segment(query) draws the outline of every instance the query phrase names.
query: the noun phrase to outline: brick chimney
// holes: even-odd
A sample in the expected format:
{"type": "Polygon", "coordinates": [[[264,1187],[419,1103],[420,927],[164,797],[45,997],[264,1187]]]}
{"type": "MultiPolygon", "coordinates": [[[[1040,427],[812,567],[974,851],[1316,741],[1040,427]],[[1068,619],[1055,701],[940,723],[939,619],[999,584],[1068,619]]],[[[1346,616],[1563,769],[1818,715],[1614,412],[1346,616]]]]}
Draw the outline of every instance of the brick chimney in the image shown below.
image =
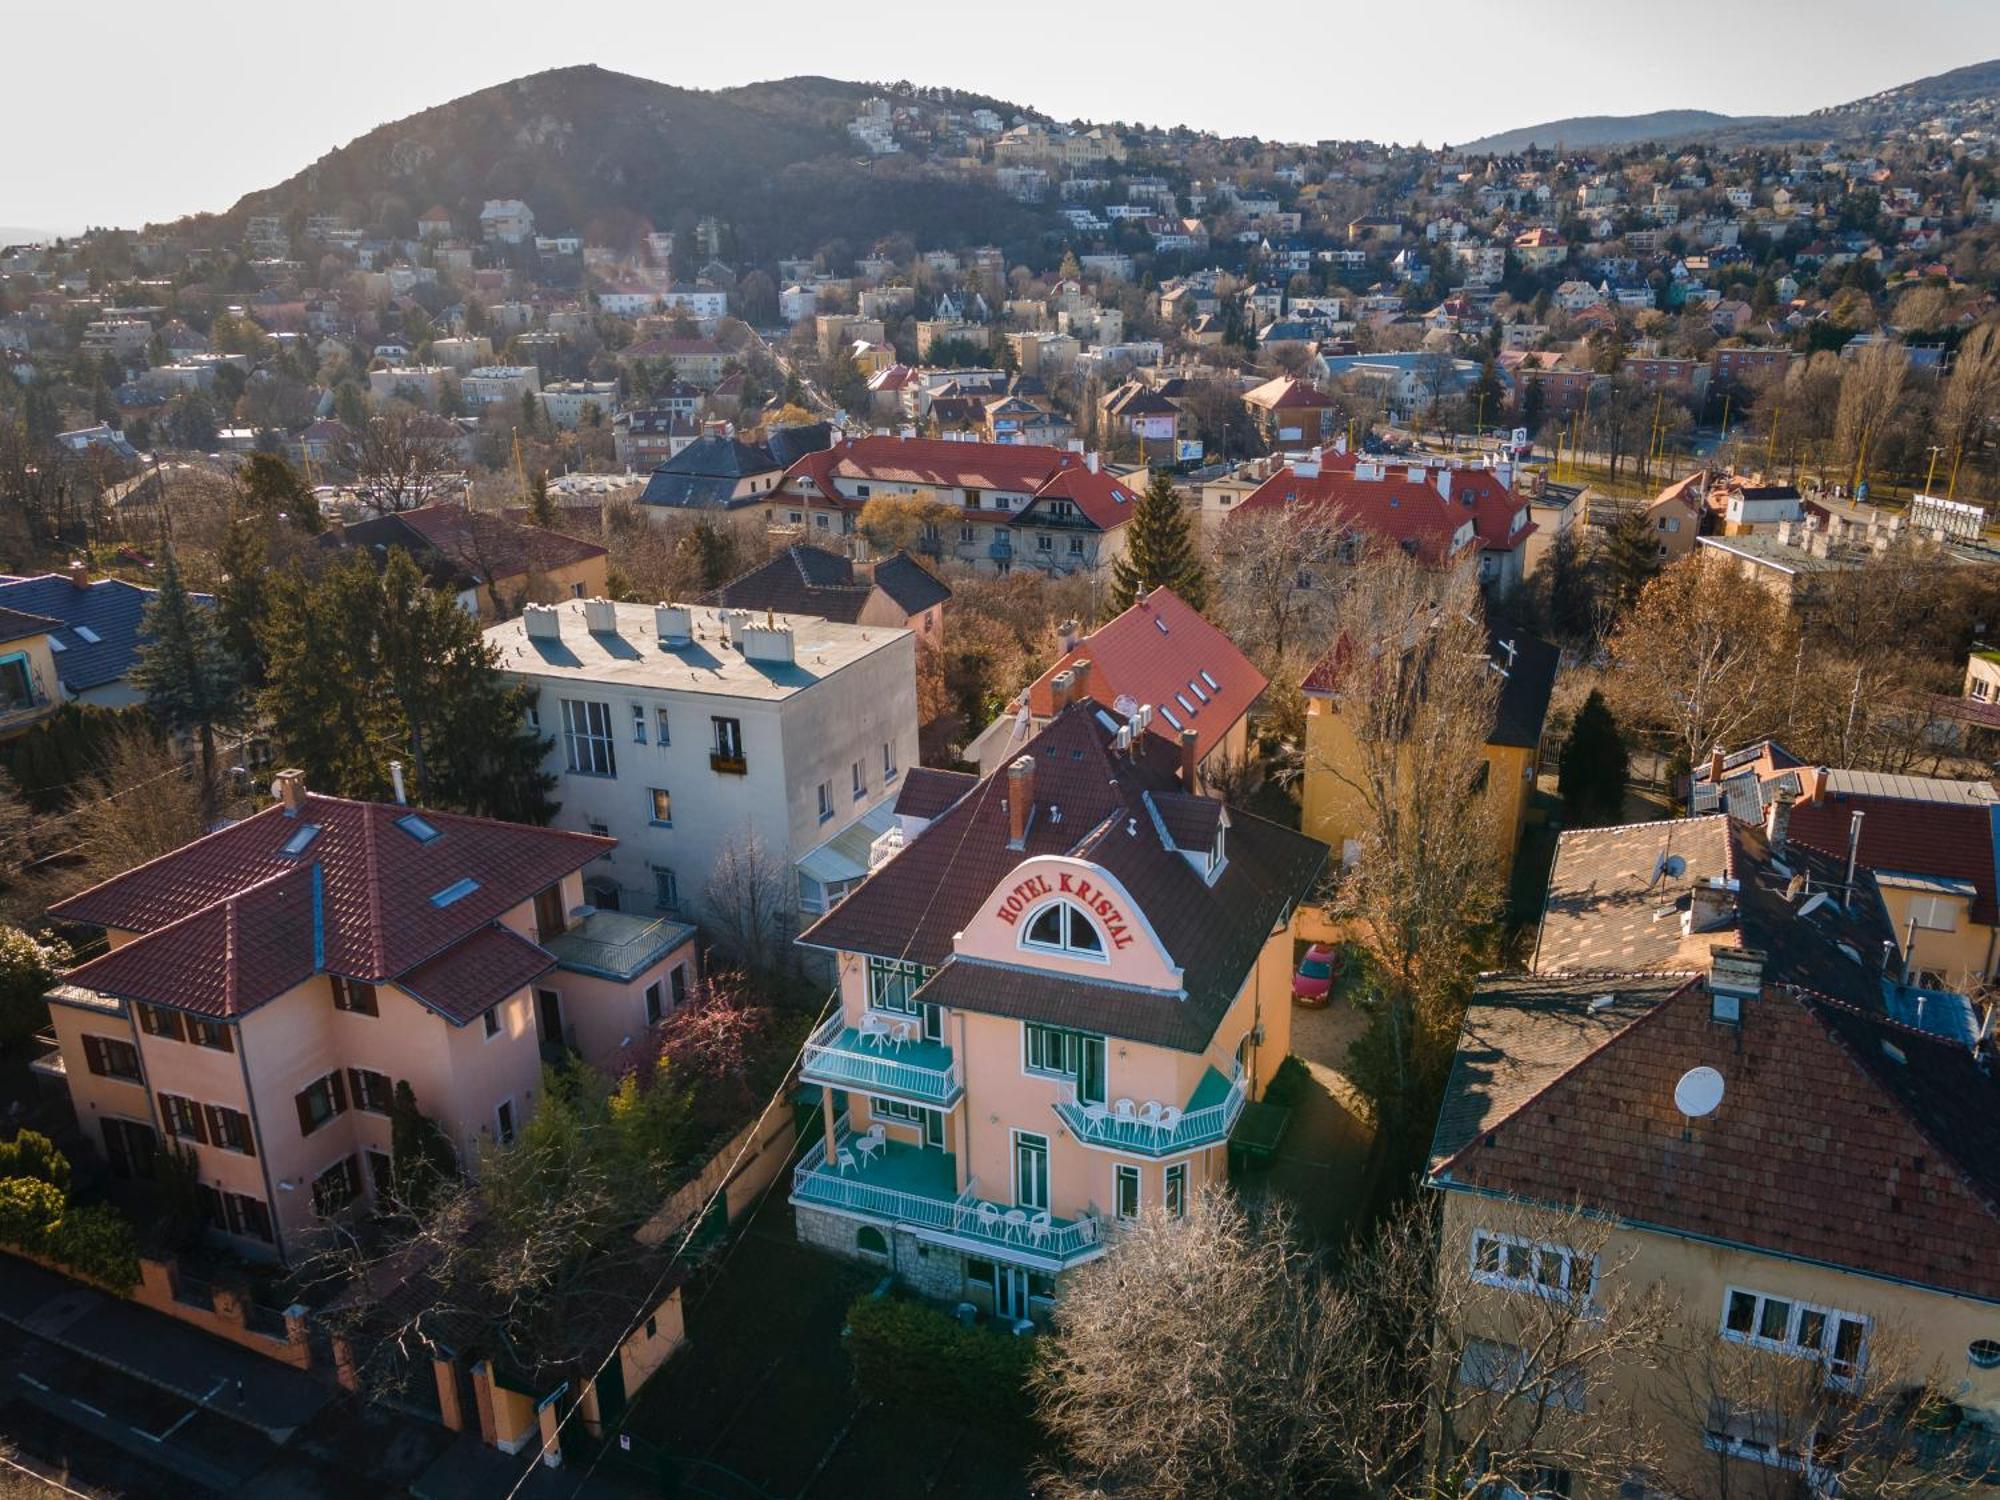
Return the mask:
{"type": "Polygon", "coordinates": [[[1032,757],[1024,755],[1009,764],[1007,772],[1008,784],[1007,804],[1009,816],[1009,847],[1017,849],[1023,848],[1033,800],[1035,763],[1032,757]]]}
{"type": "Polygon", "coordinates": [[[274,795],[288,817],[297,817],[306,807],[307,794],[303,769],[285,769],[277,772],[273,779],[272,788],[274,795]]]}
{"type": "Polygon", "coordinates": [[[1782,784],[1777,787],[1765,815],[1765,830],[1770,851],[1774,857],[1783,858],[1787,850],[1789,821],[1796,796],[1788,784],[1782,784]]]}
{"type": "Polygon", "coordinates": [[[1191,728],[1180,731],[1180,774],[1183,790],[1189,793],[1196,792],[1199,770],[1199,760],[1197,748],[1198,735],[1196,730],[1191,728]]]}
{"type": "Polygon", "coordinates": [[[1081,700],[1089,695],[1089,681],[1091,662],[1089,658],[1079,658],[1071,664],[1069,670],[1073,677],[1073,685],[1072,696],[1074,700],[1081,700]]]}
{"type": "Polygon", "coordinates": [[[1059,715],[1069,705],[1075,680],[1073,672],[1066,669],[1055,674],[1051,682],[1052,704],[1052,712],[1059,715]]]}
{"type": "Polygon", "coordinates": [[[1719,787],[1725,772],[1726,755],[1723,746],[1718,743],[1711,748],[1709,774],[1711,784],[1719,787]]]}
{"type": "Polygon", "coordinates": [[[67,567],[66,573],[72,585],[80,589],[87,589],[90,585],[88,563],[82,560],[72,560],[67,567]]]}

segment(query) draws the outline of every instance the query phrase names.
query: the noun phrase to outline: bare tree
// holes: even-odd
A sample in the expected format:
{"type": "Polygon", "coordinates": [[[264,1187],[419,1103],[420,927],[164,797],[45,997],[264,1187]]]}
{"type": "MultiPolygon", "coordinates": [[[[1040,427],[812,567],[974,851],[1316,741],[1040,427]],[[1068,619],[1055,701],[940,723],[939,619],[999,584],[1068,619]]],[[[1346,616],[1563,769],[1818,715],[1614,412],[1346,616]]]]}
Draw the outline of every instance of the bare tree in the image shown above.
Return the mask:
{"type": "Polygon", "coordinates": [[[1947,450],[1948,461],[1954,469],[1983,453],[1992,431],[1996,412],[2000,412],[2000,325],[1985,322],[1972,330],[1961,343],[1938,410],[1938,443],[1947,450]]]}
{"type": "Polygon", "coordinates": [[[339,464],[353,474],[362,503],[381,515],[419,508],[431,502],[460,471],[456,432],[443,419],[408,404],[395,402],[343,437],[336,456],[339,464]]]}
{"type": "Polygon", "coordinates": [[[754,975],[771,974],[789,955],[788,941],[798,903],[794,872],[770,852],[754,825],[747,820],[719,849],[702,897],[702,910],[718,946],[754,975]]]}
{"type": "MultiPolygon", "coordinates": [[[[1441,1243],[1430,1203],[1403,1212],[1332,1273],[1298,1239],[1285,1209],[1248,1210],[1211,1188],[1178,1220],[1157,1209],[1124,1231],[1105,1256],[1071,1274],[1036,1382],[1041,1417],[1063,1459],[1051,1482],[1058,1493],[1156,1498],[1346,1494],[1396,1500],[1488,1493],[1506,1483],[1532,1490],[1537,1477],[1561,1469],[1589,1484],[1617,1482],[1655,1463],[1652,1428],[1634,1404],[1626,1371],[1649,1364],[1669,1324],[1663,1297],[1605,1277],[1541,1296],[1502,1292],[1475,1279],[1469,1235],[1441,1243]]],[[[1538,1214],[1533,1234],[1586,1267],[1602,1264],[1609,1235],[1602,1223],[1575,1212],[1538,1214]]]]}
{"type": "Polygon", "coordinates": [[[1798,626],[1789,608],[1772,594],[1695,555],[1671,566],[1648,583],[1611,642],[1614,694],[1623,717],[1661,729],[1669,736],[1681,767],[1690,766],[1714,744],[1732,745],[1781,725],[1788,679],[1795,664],[1798,626]]]}
{"type": "Polygon", "coordinates": [[[1835,425],[1835,446],[1843,467],[1851,472],[1853,483],[1865,478],[1872,465],[1871,457],[1883,444],[1889,425],[1898,418],[1905,385],[1908,355],[1899,344],[1883,342],[1865,346],[1858,357],[1846,366],[1841,378],[1835,425]]]}
{"type": "Polygon", "coordinates": [[[81,867],[68,872],[77,887],[102,881],[196,840],[209,830],[209,809],[223,806],[227,799],[221,787],[203,789],[199,764],[144,725],[124,728],[107,746],[99,779],[85,784],[69,815],[69,827],[83,856],[81,867]]]}

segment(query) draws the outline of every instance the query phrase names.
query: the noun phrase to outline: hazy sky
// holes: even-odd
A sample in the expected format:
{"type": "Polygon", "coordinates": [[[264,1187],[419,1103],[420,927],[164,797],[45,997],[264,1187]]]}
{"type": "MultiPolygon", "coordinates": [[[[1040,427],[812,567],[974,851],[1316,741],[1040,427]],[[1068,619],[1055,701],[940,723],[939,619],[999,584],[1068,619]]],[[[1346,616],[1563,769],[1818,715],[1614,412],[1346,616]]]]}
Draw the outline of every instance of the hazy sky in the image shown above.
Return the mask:
{"type": "Polygon", "coordinates": [[[1682,0],[1672,7],[1626,0],[1339,0],[1273,11],[1166,0],[1138,6],[1091,0],[1020,0],[994,8],[952,3],[860,7],[795,0],[611,6],[501,0],[328,3],[137,0],[0,0],[0,29],[13,60],[0,139],[0,225],[60,230],[225,209],[246,191],[270,185],[376,125],[521,74],[585,61],[687,87],[714,87],[803,73],[941,84],[977,90],[1067,117],[1177,124],[1291,140],[1356,137],[1437,144],[1570,115],[1689,108],[1776,115],[1832,104],[2000,54],[2000,0],[1682,0]]]}

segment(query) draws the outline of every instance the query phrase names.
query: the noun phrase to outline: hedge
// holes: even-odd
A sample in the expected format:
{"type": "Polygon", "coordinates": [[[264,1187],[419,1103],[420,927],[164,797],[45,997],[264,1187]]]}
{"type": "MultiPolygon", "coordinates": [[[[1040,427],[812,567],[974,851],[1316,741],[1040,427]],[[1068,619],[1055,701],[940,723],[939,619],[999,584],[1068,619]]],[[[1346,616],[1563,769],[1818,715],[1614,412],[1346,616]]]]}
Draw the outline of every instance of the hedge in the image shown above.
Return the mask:
{"type": "Polygon", "coordinates": [[[31,1178],[51,1185],[66,1195],[71,1182],[71,1167],[66,1157],[50,1138],[36,1131],[22,1129],[12,1142],[0,1142],[0,1179],[31,1178]]]}
{"type": "Polygon", "coordinates": [[[45,1260],[90,1281],[123,1292],[140,1282],[137,1243],[130,1225],[115,1209],[105,1205],[68,1205],[62,1189],[35,1176],[0,1177],[0,1244],[45,1260]]]}
{"type": "Polygon", "coordinates": [[[858,1387],[866,1398],[905,1404],[913,1391],[922,1393],[926,1406],[965,1423],[1002,1427],[1026,1425],[1031,1419],[1031,1399],[1026,1385],[1037,1356],[1037,1340],[964,1325],[926,1305],[889,1297],[861,1297],[848,1310],[847,1344],[858,1387]]]}

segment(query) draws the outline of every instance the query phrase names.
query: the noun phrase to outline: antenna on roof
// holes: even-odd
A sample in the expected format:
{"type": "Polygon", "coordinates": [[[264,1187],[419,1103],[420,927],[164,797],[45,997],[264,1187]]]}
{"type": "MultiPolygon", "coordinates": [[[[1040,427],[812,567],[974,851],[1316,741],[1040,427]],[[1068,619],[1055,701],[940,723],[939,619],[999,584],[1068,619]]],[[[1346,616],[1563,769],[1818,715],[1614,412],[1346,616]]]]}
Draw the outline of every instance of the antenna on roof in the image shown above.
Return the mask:
{"type": "Polygon", "coordinates": [[[1684,1117],[1684,1140],[1691,1139],[1691,1122],[1714,1112],[1724,1098],[1725,1084],[1722,1075],[1712,1067],[1698,1066],[1684,1073],[1674,1088],[1674,1105],[1684,1117]]]}

